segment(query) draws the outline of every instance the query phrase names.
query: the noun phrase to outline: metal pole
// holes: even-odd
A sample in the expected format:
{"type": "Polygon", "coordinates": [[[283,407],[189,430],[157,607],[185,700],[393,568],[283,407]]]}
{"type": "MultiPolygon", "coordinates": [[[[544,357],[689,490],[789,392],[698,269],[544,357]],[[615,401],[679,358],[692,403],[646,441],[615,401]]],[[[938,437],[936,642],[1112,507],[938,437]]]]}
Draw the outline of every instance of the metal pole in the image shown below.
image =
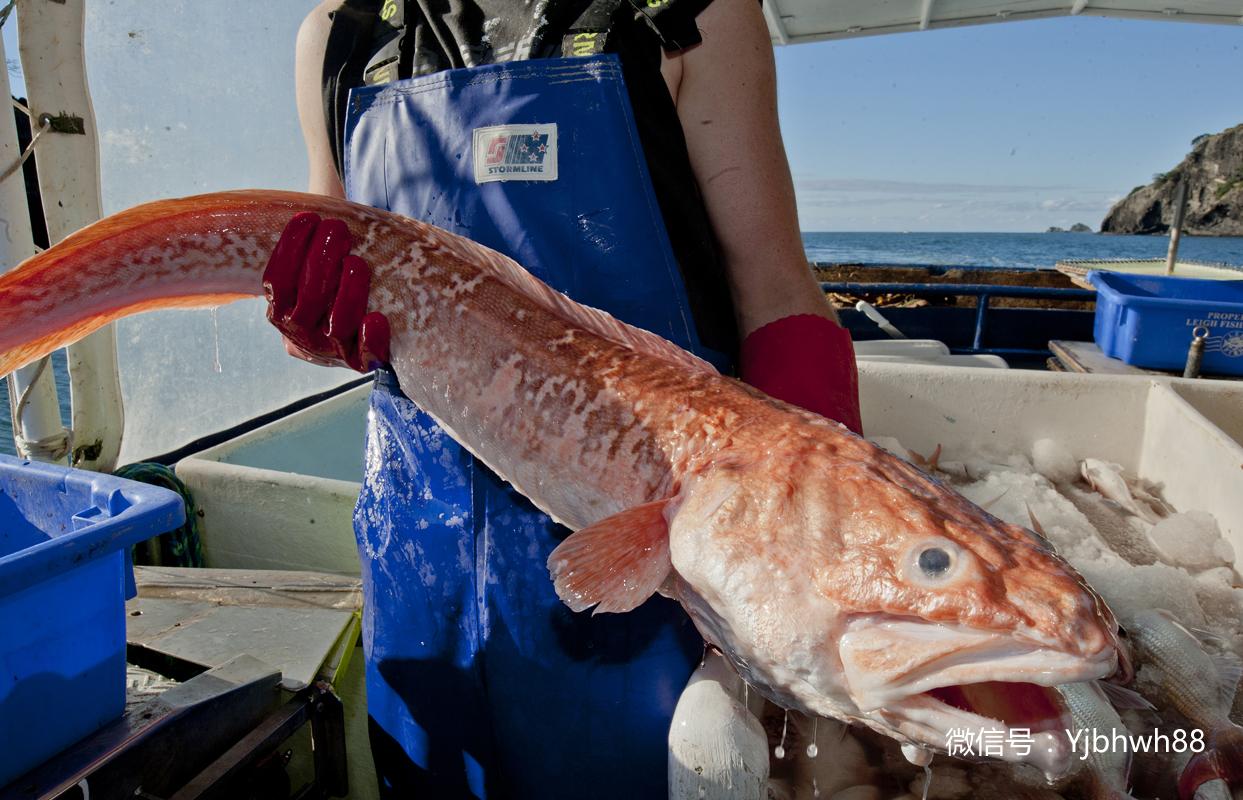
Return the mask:
{"type": "Polygon", "coordinates": [[[987,316],[989,307],[990,298],[990,294],[979,294],[977,301],[975,327],[972,346],[974,350],[979,350],[983,349],[983,341],[987,316]]]}
{"type": "MultiPolygon", "coordinates": [[[[24,457],[50,461],[63,461],[69,447],[69,439],[62,422],[50,360],[45,359],[15,371],[9,379],[10,408],[0,409],[0,413],[14,416],[14,437],[19,451],[24,457]]],[[[35,253],[33,241],[23,171],[19,168],[12,171],[0,183],[0,222],[4,223],[5,236],[0,236],[0,272],[7,271],[35,253]]],[[[16,164],[21,156],[12,107],[6,102],[0,120],[0,173],[16,164]]],[[[11,97],[7,69],[0,69],[0,97],[11,97]]],[[[0,63],[4,62],[4,47],[0,41],[0,63]]],[[[32,134],[38,130],[38,121],[32,120],[32,134]]]]}
{"type": "Polygon", "coordinates": [[[1186,208],[1188,187],[1186,178],[1184,178],[1179,181],[1175,191],[1174,206],[1174,215],[1170,230],[1170,239],[1166,262],[1165,275],[1173,275],[1181,236],[1181,231],[1186,208]]]}
{"type": "MultiPolygon", "coordinates": [[[[55,2],[21,3],[17,17],[21,56],[33,113],[53,115],[62,122],[60,129],[48,133],[39,144],[39,180],[50,242],[54,244],[101,217],[98,145],[95,121],[87,84],[83,52],[84,0],[59,0],[55,2]]],[[[73,466],[110,472],[117,464],[124,422],[113,325],[108,326],[67,348],[72,406],[72,428],[74,432],[73,466]]]]}

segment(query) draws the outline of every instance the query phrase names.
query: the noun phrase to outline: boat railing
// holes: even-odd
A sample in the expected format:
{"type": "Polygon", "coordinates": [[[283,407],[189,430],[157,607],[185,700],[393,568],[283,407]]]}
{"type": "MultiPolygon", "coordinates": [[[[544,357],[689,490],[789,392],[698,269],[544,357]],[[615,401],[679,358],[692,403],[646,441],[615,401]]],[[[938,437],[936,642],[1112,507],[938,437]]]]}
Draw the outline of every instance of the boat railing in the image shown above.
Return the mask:
{"type": "Polygon", "coordinates": [[[989,354],[1002,356],[1047,357],[1050,352],[1046,349],[985,346],[992,298],[1014,298],[1061,301],[1094,301],[1096,292],[1080,288],[1058,287],[1010,286],[992,284],[924,283],[898,282],[849,282],[825,281],[820,284],[823,292],[856,296],[868,294],[901,294],[925,297],[959,296],[976,298],[974,330],[971,347],[957,347],[950,345],[951,352],[967,354],[989,354]]]}

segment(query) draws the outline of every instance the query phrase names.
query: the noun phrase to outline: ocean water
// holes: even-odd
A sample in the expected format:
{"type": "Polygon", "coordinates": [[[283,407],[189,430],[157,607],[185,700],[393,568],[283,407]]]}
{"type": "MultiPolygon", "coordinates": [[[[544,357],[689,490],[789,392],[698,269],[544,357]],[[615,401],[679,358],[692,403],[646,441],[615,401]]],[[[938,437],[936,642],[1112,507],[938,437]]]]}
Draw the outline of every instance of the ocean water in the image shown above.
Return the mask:
{"type": "MultiPolygon", "coordinates": [[[[935,265],[1034,268],[1052,268],[1057,261],[1066,259],[1143,258],[1165,258],[1169,238],[1155,236],[1107,235],[1080,233],[903,233],[803,232],[803,242],[809,261],[824,263],[935,265]]],[[[1178,256],[1184,259],[1243,266],[1243,237],[1183,237],[1178,256]]]]}
{"type": "MultiPolygon", "coordinates": [[[[1077,233],[915,233],[804,232],[803,239],[808,260],[814,263],[846,263],[1051,268],[1058,260],[1074,258],[1164,258],[1169,243],[1165,237],[1101,235],[1077,233]]],[[[1179,253],[1182,258],[1243,266],[1243,237],[1189,237],[1182,240],[1179,253]]],[[[0,380],[0,453],[13,454],[6,381],[0,380]]],[[[69,392],[63,353],[53,359],[63,418],[68,419],[69,392]]]]}

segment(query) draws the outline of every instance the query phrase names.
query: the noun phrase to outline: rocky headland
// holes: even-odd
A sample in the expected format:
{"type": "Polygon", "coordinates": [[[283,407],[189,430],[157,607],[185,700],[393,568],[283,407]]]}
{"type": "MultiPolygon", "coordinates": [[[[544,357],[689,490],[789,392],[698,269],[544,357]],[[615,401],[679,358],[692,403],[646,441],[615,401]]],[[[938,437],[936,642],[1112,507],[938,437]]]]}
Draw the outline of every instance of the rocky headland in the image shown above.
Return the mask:
{"type": "Polygon", "coordinates": [[[1185,234],[1203,236],[1243,236],[1243,124],[1216,134],[1198,136],[1192,143],[1192,150],[1178,165],[1168,172],[1156,175],[1150,184],[1137,187],[1109,211],[1100,228],[1102,233],[1139,234],[1167,234],[1173,218],[1175,193],[1180,180],[1188,180],[1188,198],[1183,230],[1185,234]]]}

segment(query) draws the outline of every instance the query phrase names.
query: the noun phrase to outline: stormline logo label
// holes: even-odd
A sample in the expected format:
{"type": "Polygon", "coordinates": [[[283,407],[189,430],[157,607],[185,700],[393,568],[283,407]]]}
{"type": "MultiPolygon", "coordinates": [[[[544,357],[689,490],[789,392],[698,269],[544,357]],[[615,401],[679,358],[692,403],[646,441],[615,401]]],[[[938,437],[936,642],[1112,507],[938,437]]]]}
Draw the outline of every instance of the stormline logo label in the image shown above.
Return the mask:
{"type": "Polygon", "coordinates": [[[549,124],[492,126],[473,130],[473,175],[477,183],[501,181],[557,181],[557,125],[549,124]]]}
{"type": "MultiPolygon", "coordinates": [[[[1086,760],[1096,754],[1111,753],[1199,753],[1205,750],[1204,731],[1199,729],[1163,731],[1158,727],[1147,733],[1135,734],[1115,729],[1098,730],[1094,728],[1063,731],[1079,760],[1086,760]]],[[[981,729],[951,728],[946,735],[946,750],[950,756],[1001,758],[1008,754],[1023,758],[1042,742],[1027,728],[998,729],[981,729]]]]}

